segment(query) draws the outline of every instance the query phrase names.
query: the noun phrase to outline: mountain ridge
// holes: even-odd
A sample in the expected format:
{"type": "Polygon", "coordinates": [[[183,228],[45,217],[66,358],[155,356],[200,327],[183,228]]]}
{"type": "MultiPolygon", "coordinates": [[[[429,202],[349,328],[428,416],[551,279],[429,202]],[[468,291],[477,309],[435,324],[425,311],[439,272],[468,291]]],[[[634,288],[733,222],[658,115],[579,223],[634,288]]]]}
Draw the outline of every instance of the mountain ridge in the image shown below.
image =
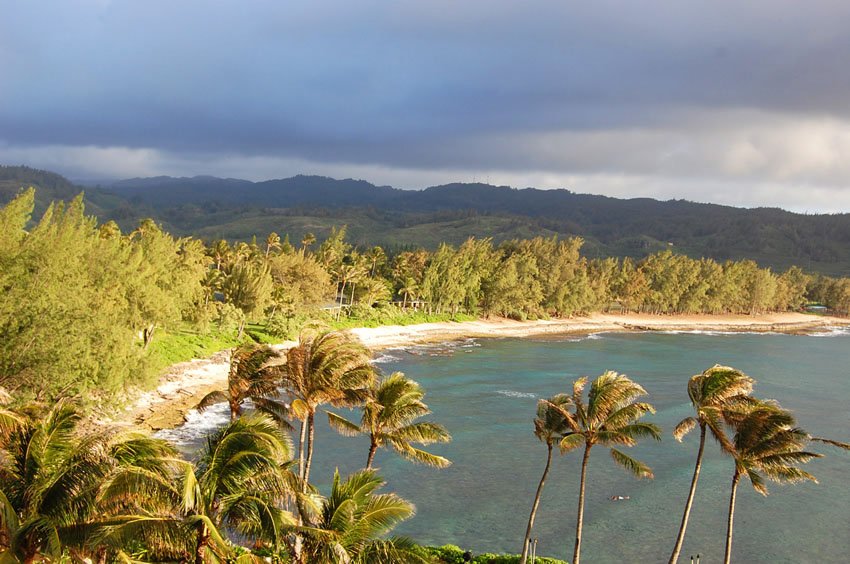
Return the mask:
{"type": "MultiPolygon", "coordinates": [[[[831,274],[850,275],[850,214],[801,214],[773,207],[745,208],[677,199],[659,200],[643,197],[626,199],[578,193],[568,189],[545,190],[474,183],[450,183],[417,190],[403,190],[358,179],[337,179],[309,174],[257,182],[204,175],[191,177],[159,177],[127,179],[86,188],[87,200],[93,200],[100,219],[115,219],[123,229],[131,229],[142,217],[154,217],[175,234],[246,240],[274,231],[298,241],[307,231],[325,237],[333,227],[348,225],[350,240],[359,245],[379,244],[391,248],[422,246],[432,248],[443,241],[457,244],[469,236],[491,237],[497,242],[515,238],[558,235],[585,237],[588,256],[630,256],[637,258],[668,247],[697,258],[703,255],[717,260],[750,258],[779,270],[793,264],[831,274]]],[[[56,176],[50,176],[44,198],[64,199],[71,191],[65,183],[62,190],[49,189],[56,176]]],[[[35,169],[20,169],[21,181],[39,179],[35,169]]],[[[5,167],[4,186],[8,186],[11,167],[5,167]]],[[[10,198],[8,189],[0,195],[10,198]]]]}

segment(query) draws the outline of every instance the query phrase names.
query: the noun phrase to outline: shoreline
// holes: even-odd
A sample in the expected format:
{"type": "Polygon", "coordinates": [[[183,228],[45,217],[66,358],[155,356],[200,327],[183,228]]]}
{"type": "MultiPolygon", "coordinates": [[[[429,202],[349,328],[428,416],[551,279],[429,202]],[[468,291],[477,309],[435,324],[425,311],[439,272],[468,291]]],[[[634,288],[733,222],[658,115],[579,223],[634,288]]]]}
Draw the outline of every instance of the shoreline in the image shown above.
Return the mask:
{"type": "MultiPolygon", "coordinates": [[[[660,315],[638,314],[595,314],[585,317],[520,322],[501,318],[477,321],[428,323],[413,325],[349,329],[372,351],[405,346],[413,346],[471,338],[519,338],[552,335],[587,334],[606,332],[721,332],[805,334],[827,327],[850,326],[850,319],[819,316],[790,312],[751,316],[745,315],[660,315]]],[[[172,365],[161,375],[156,389],[138,394],[126,409],[108,423],[157,431],[178,426],[185,420],[185,415],[209,392],[226,388],[229,357],[228,349],[204,359],[196,359],[172,365]]],[[[295,345],[293,340],[274,345],[277,350],[286,350],[295,345]]]]}

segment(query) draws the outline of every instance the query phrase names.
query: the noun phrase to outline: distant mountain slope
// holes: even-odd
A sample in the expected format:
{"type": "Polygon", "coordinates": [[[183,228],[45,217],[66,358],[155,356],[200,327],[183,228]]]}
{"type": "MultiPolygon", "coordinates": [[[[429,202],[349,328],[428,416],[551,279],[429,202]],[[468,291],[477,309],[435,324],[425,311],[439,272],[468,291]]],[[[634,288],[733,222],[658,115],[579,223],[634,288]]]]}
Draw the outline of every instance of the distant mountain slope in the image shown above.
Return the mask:
{"type": "MultiPolygon", "coordinates": [[[[286,223],[283,217],[293,217],[292,209],[301,210],[301,215],[318,215],[329,219],[340,215],[339,208],[370,208],[396,213],[390,218],[397,223],[434,223],[435,214],[468,210],[477,214],[513,218],[524,225],[527,232],[577,234],[599,242],[599,252],[638,256],[670,243],[689,254],[711,256],[718,259],[751,257],[781,268],[794,262],[830,271],[843,270],[837,263],[850,265],[850,214],[826,215],[801,215],[774,208],[746,209],[678,200],[660,201],[646,198],[624,199],[574,193],[567,190],[518,189],[482,184],[451,184],[414,191],[399,190],[358,180],[341,180],[312,176],[297,176],[292,178],[254,183],[205,177],[187,179],[155,178],[118,183],[112,187],[118,194],[135,198],[161,210],[174,205],[204,206],[221,211],[222,207],[284,208],[291,211],[281,215],[267,209],[264,213],[278,216],[277,222],[286,223]]],[[[239,234],[239,217],[229,217],[227,233],[239,234]]],[[[215,231],[215,223],[195,226],[206,231],[215,231]]],[[[499,232],[478,233],[499,238],[499,232]]],[[[376,230],[371,239],[383,239],[376,230]]]]}
{"type": "MultiPolygon", "coordinates": [[[[118,181],[101,189],[86,188],[89,210],[103,218],[116,219],[124,230],[130,229],[143,217],[153,216],[174,233],[195,235],[205,238],[248,239],[275,231],[298,242],[306,231],[323,238],[333,226],[349,225],[350,240],[362,245],[379,244],[393,249],[416,246],[432,247],[442,241],[458,243],[470,235],[494,238],[497,242],[518,237],[580,235],[587,240],[585,251],[590,256],[641,256],[668,247],[695,257],[708,256],[719,260],[749,258],[781,270],[792,264],[831,274],[850,275],[850,214],[803,215],[772,208],[746,209],[678,200],[660,201],[645,198],[623,199],[574,193],[567,190],[518,189],[480,184],[451,184],[414,191],[374,185],[362,180],[338,180],[312,175],[260,182],[201,176],[191,178],[154,177],[118,181]]],[[[21,186],[38,185],[40,202],[71,197],[82,189],[56,174],[22,167],[0,167],[0,201],[7,201],[21,186]]]]}
{"type": "Polygon", "coordinates": [[[104,215],[105,211],[121,202],[120,198],[97,189],[84,188],[73,183],[61,175],[51,172],[23,166],[10,166],[0,165],[0,205],[8,202],[22,190],[31,186],[37,188],[34,216],[39,217],[52,201],[69,201],[85,190],[88,213],[95,215],[104,215]]]}

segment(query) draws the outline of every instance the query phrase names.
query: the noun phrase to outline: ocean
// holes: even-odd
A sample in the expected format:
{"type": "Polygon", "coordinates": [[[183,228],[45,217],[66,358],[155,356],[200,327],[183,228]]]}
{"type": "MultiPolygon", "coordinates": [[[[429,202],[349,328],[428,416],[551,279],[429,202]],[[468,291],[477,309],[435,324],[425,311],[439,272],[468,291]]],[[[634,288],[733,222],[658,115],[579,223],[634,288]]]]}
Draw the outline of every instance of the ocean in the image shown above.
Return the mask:
{"type": "MultiPolygon", "coordinates": [[[[539,338],[481,339],[382,351],[375,362],[385,372],[401,371],[424,386],[432,420],[445,425],[454,437],[450,444],[430,446],[430,450],[454,461],[451,467],[442,470],[415,465],[388,451],[379,451],[375,462],[387,484],[385,490],[396,492],[417,505],[417,515],[394,531],[425,544],[456,544],[477,552],[519,552],[533,496],[545,463],[546,447],[534,437],[532,424],[538,399],[571,390],[572,381],[582,375],[592,378],[609,369],[624,373],[644,387],[658,414],[646,418],[664,428],[663,441],[645,441],[627,452],[653,467],[654,480],[637,480],[615,464],[603,446],[593,448],[589,465],[582,555],[585,562],[666,562],[675,539],[694,464],[698,441],[698,429],[678,444],[670,434],[677,422],[692,413],[686,390],[687,378],[717,363],[736,367],[757,380],[754,396],[775,399],[796,414],[799,424],[812,434],[850,442],[850,332],[835,329],[814,335],[694,333],[618,333],[539,338]],[[611,496],[627,496],[629,500],[611,501],[611,496]]],[[[850,554],[850,453],[829,447],[816,447],[827,456],[805,465],[820,480],[820,484],[769,485],[770,495],[762,498],[744,481],[739,488],[732,559],[738,562],[845,562],[850,554]]],[[[728,501],[733,464],[709,438],[696,497],[680,562],[700,554],[702,563],[720,562],[723,555],[728,501]]],[[[532,536],[538,538],[538,555],[571,558],[574,537],[581,451],[555,456],[532,536]]],[[[318,419],[312,480],[327,494],[334,469],[347,474],[365,465],[368,439],[341,437],[329,428],[324,417],[318,419]]],[[[184,427],[161,433],[190,454],[197,448],[204,433],[228,420],[224,407],[191,416],[184,427]]],[[[356,412],[336,411],[357,418],[356,412]]]]}

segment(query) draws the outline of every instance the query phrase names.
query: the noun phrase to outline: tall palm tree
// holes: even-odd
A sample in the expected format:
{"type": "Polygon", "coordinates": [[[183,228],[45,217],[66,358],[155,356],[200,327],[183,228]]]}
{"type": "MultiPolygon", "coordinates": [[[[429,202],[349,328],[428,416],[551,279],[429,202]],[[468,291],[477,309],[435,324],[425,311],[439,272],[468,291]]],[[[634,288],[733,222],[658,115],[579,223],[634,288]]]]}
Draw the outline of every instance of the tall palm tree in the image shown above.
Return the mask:
{"type": "Polygon", "coordinates": [[[449,460],[414,447],[414,443],[424,445],[449,442],[452,438],[442,425],[429,422],[415,422],[419,418],[432,413],[423,401],[424,391],[418,383],[405,377],[402,372],[396,372],[374,384],[369,390],[369,397],[364,406],[360,423],[356,424],[336,414],[328,412],[329,424],[342,434],[349,436],[366,435],[370,436],[370,446],[365,469],[371,469],[377,449],[389,446],[404,458],[432,466],[443,468],[450,464],[449,460]]]}
{"type": "Polygon", "coordinates": [[[278,394],[278,385],[281,369],[279,364],[271,364],[282,357],[279,352],[269,346],[250,343],[241,345],[233,349],[230,360],[227,391],[214,391],[204,396],[196,407],[200,412],[217,403],[228,402],[232,421],[238,419],[242,414],[242,405],[249,399],[258,411],[264,412],[286,428],[291,428],[286,419],[289,415],[287,407],[281,402],[274,399],[278,394]]]}
{"type": "Polygon", "coordinates": [[[612,445],[634,446],[638,439],[646,437],[661,440],[659,427],[651,423],[638,422],[643,415],[656,412],[652,405],[634,400],[647,394],[645,390],[626,376],[608,370],[592,382],[587,401],[581,396],[588,379],[583,377],[574,382],[572,398],[574,414],[554,403],[548,403],[564,416],[570,429],[561,440],[559,444],[561,451],[565,452],[584,446],[584,452],[582,462],[573,564],[579,564],[581,548],[587,466],[592,446],[599,445],[608,447],[615,462],[639,478],[652,478],[653,474],[648,466],[616,449],[612,445]]]}
{"type": "Polygon", "coordinates": [[[732,446],[722,425],[729,419],[729,412],[746,404],[753,389],[754,380],[742,372],[730,367],[716,365],[689,379],[688,386],[688,394],[696,415],[685,418],[675,428],[673,434],[676,440],[681,442],[683,437],[698,425],[700,430],[699,446],[690,488],[676,541],[668,563],[675,564],[679,558],[700,474],[707,429],[725,452],[729,452],[732,446]]]}
{"type": "Polygon", "coordinates": [[[370,362],[370,353],[354,335],[343,332],[317,332],[308,330],[299,335],[299,343],[286,353],[286,361],[282,368],[282,387],[291,400],[291,411],[301,422],[299,441],[299,476],[302,482],[302,490],[306,492],[314,446],[314,421],[316,411],[320,405],[329,404],[338,407],[348,407],[363,404],[369,397],[368,391],[374,379],[374,370],[370,362]]]}
{"type": "Polygon", "coordinates": [[[816,477],[796,466],[823,455],[803,450],[812,438],[807,432],[797,427],[793,414],[772,402],[762,402],[733,422],[735,430],[732,453],[735,463],[730,497],[724,563],[729,564],[731,556],[734,516],[737,487],[742,477],[748,478],[754,489],[763,496],[768,494],[764,478],[772,481],[794,483],[807,480],[817,483],[816,477]]]}
{"type": "Polygon", "coordinates": [[[335,472],[331,495],[323,502],[321,511],[316,521],[303,528],[305,536],[304,555],[309,562],[322,562],[383,564],[406,563],[416,564],[429,562],[411,541],[405,538],[394,537],[387,539],[380,538],[401,522],[413,516],[415,509],[413,505],[394,494],[379,494],[375,492],[383,485],[382,479],[373,471],[364,469],[350,476],[344,481],[340,480],[339,472],[335,472]]]}
{"type": "Polygon", "coordinates": [[[543,489],[549,472],[552,459],[553,448],[570,430],[570,426],[562,411],[568,411],[572,405],[572,398],[567,394],[559,394],[547,400],[539,401],[537,407],[537,415],[534,421],[534,435],[547,446],[547,460],[534,499],[525,535],[521,557],[521,564],[526,564],[529,551],[529,543],[533,526],[543,489]],[[556,410],[553,406],[558,406],[556,410]]]}

